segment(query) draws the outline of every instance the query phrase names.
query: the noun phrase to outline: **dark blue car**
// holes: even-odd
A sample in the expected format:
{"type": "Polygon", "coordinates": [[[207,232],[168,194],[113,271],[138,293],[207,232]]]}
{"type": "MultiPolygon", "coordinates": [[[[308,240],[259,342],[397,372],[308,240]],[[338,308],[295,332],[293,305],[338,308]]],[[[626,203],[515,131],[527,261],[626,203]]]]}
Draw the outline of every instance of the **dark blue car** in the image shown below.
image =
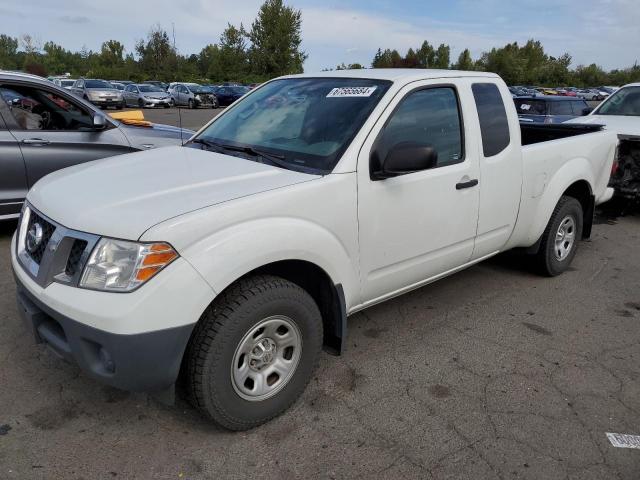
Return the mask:
{"type": "Polygon", "coordinates": [[[214,92],[218,100],[220,106],[227,106],[247,93],[250,89],[244,86],[232,86],[221,86],[216,88],[214,92]]]}
{"type": "Polygon", "coordinates": [[[570,119],[586,115],[592,110],[585,100],[576,97],[554,96],[538,96],[534,97],[521,97],[513,98],[519,118],[521,122],[526,122],[552,124],[561,123],[570,119]]]}

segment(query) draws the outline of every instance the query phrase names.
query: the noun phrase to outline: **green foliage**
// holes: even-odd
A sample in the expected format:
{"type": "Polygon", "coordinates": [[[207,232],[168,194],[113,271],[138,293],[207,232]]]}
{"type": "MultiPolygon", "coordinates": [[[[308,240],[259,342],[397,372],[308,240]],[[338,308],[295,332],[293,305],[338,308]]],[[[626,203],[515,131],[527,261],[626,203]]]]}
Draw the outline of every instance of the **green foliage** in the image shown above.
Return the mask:
{"type": "Polygon", "coordinates": [[[267,0],[260,8],[258,16],[254,22],[248,35],[251,45],[249,55],[252,73],[265,79],[281,75],[299,73],[303,72],[303,64],[308,55],[299,48],[302,42],[301,31],[302,16],[300,11],[283,5],[283,0],[267,0]]]}
{"type": "Polygon", "coordinates": [[[630,68],[606,72],[600,67],[594,64],[587,66],[577,66],[575,70],[571,70],[572,57],[567,53],[555,58],[546,54],[540,41],[531,39],[521,46],[516,42],[485,52],[475,62],[471,56],[470,50],[466,49],[461,52],[456,63],[450,65],[450,47],[442,43],[436,50],[426,39],[418,50],[409,49],[403,58],[396,50],[378,49],[372,61],[371,68],[449,68],[468,71],[478,70],[498,73],[509,85],[583,86],[622,85],[640,80],[640,68],[637,64],[630,68]]]}

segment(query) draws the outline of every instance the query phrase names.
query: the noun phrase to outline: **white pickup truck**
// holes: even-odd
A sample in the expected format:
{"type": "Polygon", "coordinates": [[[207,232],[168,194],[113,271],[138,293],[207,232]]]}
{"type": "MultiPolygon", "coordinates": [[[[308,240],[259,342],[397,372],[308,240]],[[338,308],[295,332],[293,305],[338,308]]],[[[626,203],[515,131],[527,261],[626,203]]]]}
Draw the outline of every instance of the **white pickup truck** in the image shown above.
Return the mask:
{"type": "Polygon", "coordinates": [[[555,276],[568,268],[581,239],[590,236],[594,206],[611,198],[612,190],[607,187],[617,142],[615,135],[596,126],[520,126],[510,93],[502,79],[487,73],[428,70],[357,70],[285,77],[272,80],[250,93],[202,128],[186,145],[121,156],[56,172],[39,181],[29,192],[12,245],[12,263],[17,283],[19,308],[35,337],[100,381],[122,389],[155,392],[168,400],[180,375],[195,406],[221,426],[238,430],[254,427],[285,411],[303,393],[323,349],[337,354],[344,348],[348,315],[434,281],[509,249],[522,246],[534,255],[540,272],[555,276]]]}

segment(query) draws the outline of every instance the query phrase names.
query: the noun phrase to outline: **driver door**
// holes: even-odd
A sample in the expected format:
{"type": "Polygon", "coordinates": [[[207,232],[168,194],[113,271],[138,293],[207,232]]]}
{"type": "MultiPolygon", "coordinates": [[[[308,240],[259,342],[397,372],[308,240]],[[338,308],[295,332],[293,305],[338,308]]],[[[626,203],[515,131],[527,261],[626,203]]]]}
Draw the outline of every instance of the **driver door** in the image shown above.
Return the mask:
{"type": "Polygon", "coordinates": [[[93,115],[98,113],[93,112],[74,100],[72,96],[48,88],[20,83],[0,85],[0,92],[12,92],[11,97],[3,95],[8,107],[9,113],[5,119],[9,130],[18,143],[25,162],[29,189],[42,177],[54,171],[84,162],[133,151],[126,138],[120,130],[108,122],[104,130],[93,130],[93,115]]]}
{"type": "Polygon", "coordinates": [[[473,102],[466,85],[439,84],[433,81],[410,84],[392,100],[390,116],[381,118],[361,149],[358,161],[358,210],[362,299],[365,305],[372,304],[417,286],[470,262],[476,236],[479,208],[479,157],[476,144],[464,134],[464,127],[473,115],[464,108],[473,102]],[[437,153],[437,159],[430,167],[382,179],[373,173],[383,167],[376,162],[389,158],[389,152],[406,143],[429,146],[437,153]]]}

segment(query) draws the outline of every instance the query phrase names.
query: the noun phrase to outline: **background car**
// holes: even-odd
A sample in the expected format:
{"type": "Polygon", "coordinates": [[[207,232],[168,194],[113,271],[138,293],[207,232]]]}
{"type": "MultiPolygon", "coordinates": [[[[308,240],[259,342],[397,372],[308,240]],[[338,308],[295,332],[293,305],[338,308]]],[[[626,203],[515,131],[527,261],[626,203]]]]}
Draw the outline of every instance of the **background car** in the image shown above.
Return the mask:
{"type": "Polygon", "coordinates": [[[523,97],[513,98],[519,118],[521,122],[546,123],[544,124],[559,123],[581,116],[587,115],[592,110],[588,105],[584,99],[575,98],[563,96],[539,96],[535,97],[523,97]]]}
{"type": "Polygon", "coordinates": [[[122,83],[116,82],[109,82],[113,87],[120,91],[124,91],[126,85],[122,83]]]}
{"type": "Polygon", "coordinates": [[[189,108],[197,108],[201,106],[205,107],[216,108],[219,106],[218,100],[212,88],[194,83],[172,83],[169,88],[168,91],[173,101],[176,106],[186,106],[189,108]]]}
{"type": "Polygon", "coordinates": [[[558,95],[558,93],[555,89],[544,87],[539,87],[535,89],[539,92],[538,93],[543,95],[552,96],[558,95]]]}
{"type": "Polygon", "coordinates": [[[140,108],[151,107],[161,107],[168,108],[174,105],[171,95],[158,86],[150,84],[131,84],[126,86],[123,93],[125,106],[136,106],[140,108]]]}
{"type": "Polygon", "coordinates": [[[72,92],[95,105],[105,108],[112,106],[118,109],[124,108],[124,101],[122,93],[105,80],[95,79],[77,79],[71,90],[72,92]]]}
{"type": "Polygon", "coordinates": [[[74,84],[76,80],[77,79],[65,78],[55,78],[52,80],[54,84],[60,87],[70,89],[74,84]]]}
{"type": "Polygon", "coordinates": [[[220,106],[227,106],[234,102],[243,96],[251,90],[247,87],[243,86],[221,86],[214,89],[215,96],[216,96],[220,106]]]}
{"type": "Polygon", "coordinates": [[[143,127],[129,125],[111,118],[89,103],[75,96],[71,92],[37,76],[25,74],[0,72],[0,145],[2,168],[0,179],[0,220],[18,217],[27,190],[42,177],[56,170],[80,163],[129,152],[171,145],[179,145],[192,136],[194,131],[165,125],[151,124],[143,127]]]}
{"type": "Polygon", "coordinates": [[[578,98],[581,98],[590,101],[599,101],[603,99],[603,97],[601,96],[599,91],[591,89],[584,89],[580,90],[577,90],[576,94],[578,98]]]}

